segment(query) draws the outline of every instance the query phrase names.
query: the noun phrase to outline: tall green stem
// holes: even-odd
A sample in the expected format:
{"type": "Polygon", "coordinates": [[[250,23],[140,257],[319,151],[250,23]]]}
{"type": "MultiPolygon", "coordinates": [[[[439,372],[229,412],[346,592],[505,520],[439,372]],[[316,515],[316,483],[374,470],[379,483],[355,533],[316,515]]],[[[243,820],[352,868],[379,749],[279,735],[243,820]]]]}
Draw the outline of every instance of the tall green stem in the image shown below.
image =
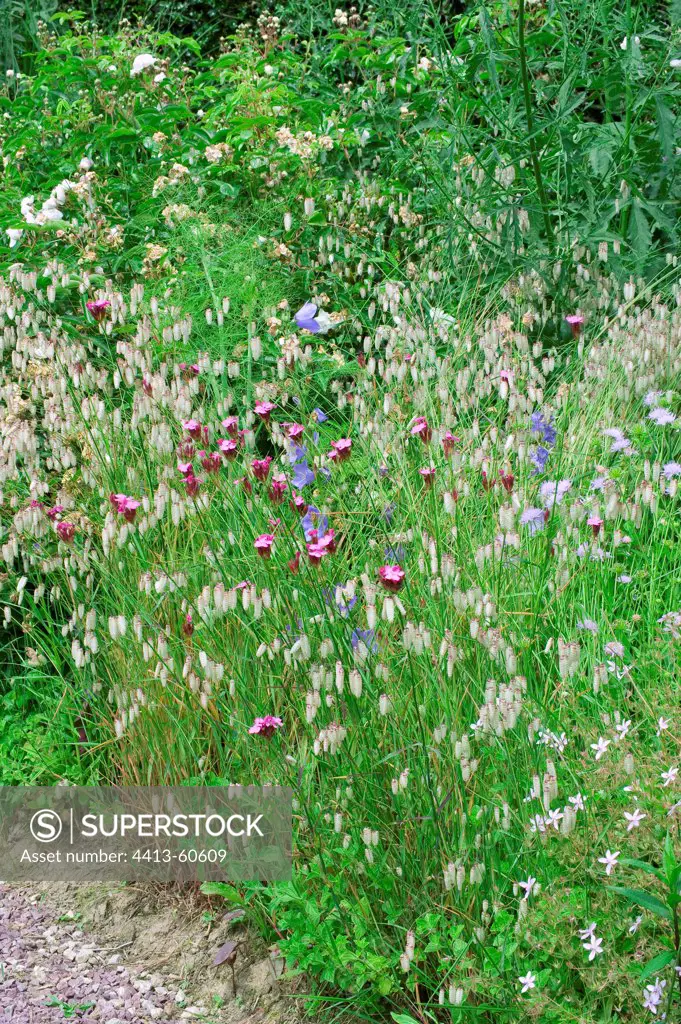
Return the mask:
{"type": "Polygon", "coordinates": [[[527,64],[525,34],[525,0],[519,0],[519,17],[518,21],[519,49],[521,75],[529,141],[530,158],[536,183],[543,214],[548,246],[553,255],[555,252],[555,239],[549,213],[548,200],[542,177],[534,132],[534,125],[528,68],[527,64]]]}

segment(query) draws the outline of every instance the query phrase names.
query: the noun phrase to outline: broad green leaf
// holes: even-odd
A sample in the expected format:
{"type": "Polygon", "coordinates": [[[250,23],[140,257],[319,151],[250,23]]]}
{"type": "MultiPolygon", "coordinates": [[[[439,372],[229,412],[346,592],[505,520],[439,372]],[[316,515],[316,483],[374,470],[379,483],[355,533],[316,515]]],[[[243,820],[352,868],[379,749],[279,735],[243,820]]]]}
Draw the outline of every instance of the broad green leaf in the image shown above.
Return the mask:
{"type": "Polygon", "coordinates": [[[201,892],[207,895],[212,895],[221,896],[228,901],[234,903],[243,904],[244,901],[237,889],[227,883],[210,881],[206,881],[201,886],[201,892]]]}
{"type": "Polygon", "coordinates": [[[610,890],[622,896],[631,903],[646,909],[659,916],[671,921],[672,915],[670,908],[657,897],[642,890],[635,890],[624,887],[614,886],[609,886],[610,890]]]}
{"type": "Polygon", "coordinates": [[[665,881],[665,877],[662,871],[648,862],[636,859],[628,858],[622,858],[619,863],[624,866],[633,867],[642,870],[649,874],[653,875],[663,882],[665,881]]]}
{"type": "Polygon", "coordinates": [[[653,957],[644,967],[641,972],[640,979],[642,981],[653,975],[660,973],[666,967],[675,960],[676,955],[674,950],[665,950],[653,957]]]}

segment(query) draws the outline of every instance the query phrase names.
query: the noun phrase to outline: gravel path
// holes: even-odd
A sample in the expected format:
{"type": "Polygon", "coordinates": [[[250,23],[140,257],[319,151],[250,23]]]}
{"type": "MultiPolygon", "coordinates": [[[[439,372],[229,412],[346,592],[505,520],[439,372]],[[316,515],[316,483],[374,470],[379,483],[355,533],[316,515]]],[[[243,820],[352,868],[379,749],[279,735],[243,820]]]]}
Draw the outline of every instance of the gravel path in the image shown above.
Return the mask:
{"type": "Polygon", "coordinates": [[[56,1024],[65,1020],[99,1021],[103,1024],[167,1024],[171,1021],[205,1018],[199,1007],[181,1007],[176,1000],[179,991],[166,988],[163,977],[134,972],[119,963],[120,954],[97,947],[93,938],[84,934],[74,921],[58,921],[58,913],[46,904],[37,904],[24,890],[0,884],[0,1024],[56,1024]]]}

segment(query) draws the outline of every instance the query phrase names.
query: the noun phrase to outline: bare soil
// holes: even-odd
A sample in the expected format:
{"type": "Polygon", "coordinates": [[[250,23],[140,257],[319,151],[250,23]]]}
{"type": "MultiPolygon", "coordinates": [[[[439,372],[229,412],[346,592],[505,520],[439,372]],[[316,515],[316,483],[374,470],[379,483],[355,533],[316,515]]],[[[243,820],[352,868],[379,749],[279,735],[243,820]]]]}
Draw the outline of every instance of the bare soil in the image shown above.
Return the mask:
{"type": "Polygon", "coordinates": [[[106,1024],[167,1024],[188,1019],[216,1024],[300,1024],[305,1015],[299,978],[288,979],[276,946],[269,949],[241,923],[226,904],[209,903],[195,891],[102,884],[82,886],[66,884],[10,885],[0,883],[0,1024],[55,1024],[69,1019],[106,1024]],[[238,944],[233,969],[228,961],[214,967],[215,956],[227,940],[238,944]]]}

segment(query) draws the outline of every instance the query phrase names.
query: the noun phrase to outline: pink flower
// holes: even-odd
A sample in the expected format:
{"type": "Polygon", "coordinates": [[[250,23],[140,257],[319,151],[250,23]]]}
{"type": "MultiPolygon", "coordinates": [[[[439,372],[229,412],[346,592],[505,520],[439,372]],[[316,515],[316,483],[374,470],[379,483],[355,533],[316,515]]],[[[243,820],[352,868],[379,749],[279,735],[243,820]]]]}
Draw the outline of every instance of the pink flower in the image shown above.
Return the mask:
{"type": "Polygon", "coordinates": [[[59,538],[66,543],[70,543],[74,538],[76,531],[75,525],[66,521],[62,521],[57,524],[56,529],[59,538]]]}
{"type": "Polygon", "coordinates": [[[401,587],[405,578],[405,571],[397,564],[385,565],[379,568],[379,578],[386,589],[393,592],[397,592],[401,587]]]}
{"type": "Polygon", "coordinates": [[[60,505],[55,505],[55,506],[47,510],[46,514],[51,521],[56,521],[64,510],[64,506],[60,505]]]}
{"type": "Polygon", "coordinates": [[[142,502],[124,494],[112,494],[110,496],[110,501],[118,513],[122,515],[126,521],[131,523],[135,521],[136,511],[142,504],[142,502]]]}
{"type": "Polygon", "coordinates": [[[266,480],[269,474],[270,466],[272,459],[271,455],[263,459],[254,459],[251,464],[252,471],[256,479],[262,481],[266,480]]]}
{"type": "Polygon", "coordinates": [[[267,715],[263,717],[256,718],[249,730],[249,734],[256,735],[261,735],[269,739],[274,735],[277,730],[283,727],[283,722],[281,718],[271,715],[267,715]]]}
{"type": "Polygon", "coordinates": [[[219,452],[206,453],[205,451],[199,451],[198,456],[204,469],[209,473],[218,471],[222,464],[219,452]]]}
{"type": "Polygon", "coordinates": [[[101,322],[106,314],[106,309],[110,307],[110,302],[105,299],[97,299],[99,300],[89,301],[86,304],[86,308],[97,322],[101,322]]]}
{"type": "Polygon", "coordinates": [[[314,565],[319,565],[323,557],[330,553],[329,548],[317,542],[307,544],[307,551],[310,561],[314,565]]]}
{"type": "Polygon", "coordinates": [[[193,475],[193,469],[191,461],[179,461],[177,465],[178,470],[184,477],[193,475]]]}
{"type": "Polygon", "coordinates": [[[289,569],[293,574],[297,575],[299,571],[301,552],[296,550],[295,556],[287,563],[289,569]]]}
{"type": "Polygon", "coordinates": [[[275,539],[273,534],[263,534],[255,539],[254,546],[259,555],[264,558],[270,558],[271,554],[271,550],[275,539]]]}
{"type": "Polygon", "coordinates": [[[234,482],[236,486],[241,486],[248,495],[251,495],[253,490],[252,485],[250,481],[247,477],[243,477],[236,480],[234,482]]]}
{"type": "Polygon", "coordinates": [[[565,317],[565,321],[571,328],[573,337],[576,338],[579,336],[581,327],[585,320],[584,315],[574,314],[570,314],[565,317]]]}
{"type": "Polygon", "coordinates": [[[230,416],[221,421],[222,426],[231,437],[236,437],[238,430],[238,417],[234,416],[230,416]]]}
{"type": "Polygon", "coordinates": [[[194,476],[193,472],[185,475],[185,488],[188,495],[193,497],[198,493],[200,486],[200,480],[194,476]]]}
{"type": "Polygon", "coordinates": [[[226,459],[231,460],[236,457],[238,446],[237,441],[232,438],[227,439],[221,439],[217,442],[219,450],[220,450],[226,459]]]}
{"type": "Polygon", "coordinates": [[[442,439],[442,443],[445,456],[449,456],[452,452],[455,446],[460,440],[460,438],[452,434],[451,431],[447,431],[442,439]]]}
{"type": "MultiPolygon", "coordinates": [[[[314,543],[318,546],[325,549],[330,553],[334,553],[336,549],[335,529],[327,529],[322,537],[318,539],[315,536],[314,543]]],[[[316,534],[317,531],[312,531],[316,534]]]]}
{"type": "Polygon", "coordinates": [[[426,444],[430,442],[432,435],[432,431],[427,422],[426,417],[420,416],[415,419],[411,429],[411,435],[418,437],[426,444]]]}
{"type": "Polygon", "coordinates": [[[192,417],[191,419],[183,420],[182,423],[183,428],[189,433],[192,438],[197,439],[201,437],[201,423],[192,417]]]}
{"type": "Polygon", "coordinates": [[[294,440],[298,439],[303,433],[305,429],[303,425],[294,423],[286,424],[286,433],[289,439],[294,440]]]}
{"type": "Polygon", "coordinates": [[[304,498],[300,495],[294,495],[289,503],[292,510],[297,512],[300,516],[304,516],[308,509],[308,505],[304,498]]]}
{"type": "Polygon", "coordinates": [[[591,515],[587,520],[587,525],[591,526],[593,531],[594,537],[597,537],[603,524],[603,520],[599,516],[595,515],[591,515]]]}
{"type": "Polygon", "coordinates": [[[191,613],[187,613],[187,614],[183,622],[182,629],[183,634],[188,638],[192,636],[194,629],[192,617],[191,613]]]}
{"type": "Polygon", "coordinates": [[[512,493],[514,482],[514,475],[510,472],[500,473],[500,479],[503,486],[508,493],[512,493]]]}
{"type": "Polygon", "coordinates": [[[335,458],[339,462],[345,461],[351,456],[352,442],[350,438],[342,438],[337,441],[332,441],[331,445],[334,450],[329,456],[331,458],[335,458]]]}
{"type": "Polygon", "coordinates": [[[434,467],[427,467],[419,469],[419,474],[422,476],[425,487],[429,489],[433,486],[432,485],[436,471],[434,467]]]}
{"type": "Polygon", "coordinates": [[[272,411],[276,408],[275,404],[269,401],[261,401],[256,404],[254,410],[257,415],[263,419],[266,423],[268,422],[272,411]]]}
{"type": "Polygon", "coordinates": [[[273,503],[280,504],[284,499],[284,495],[288,485],[284,476],[275,476],[272,481],[269,492],[269,496],[273,503]]]}

